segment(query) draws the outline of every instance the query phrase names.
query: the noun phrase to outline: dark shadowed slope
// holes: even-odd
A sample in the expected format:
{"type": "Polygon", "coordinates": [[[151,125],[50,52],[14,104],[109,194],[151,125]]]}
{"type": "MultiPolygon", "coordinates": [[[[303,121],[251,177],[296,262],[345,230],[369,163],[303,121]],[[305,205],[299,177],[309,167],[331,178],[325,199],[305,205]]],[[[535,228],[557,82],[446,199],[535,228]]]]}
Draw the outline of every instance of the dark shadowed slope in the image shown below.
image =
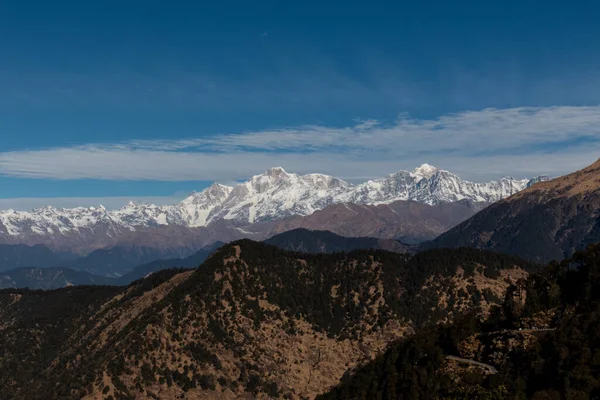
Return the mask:
{"type": "Polygon", "coordinates": [[[308,253],[325,253],[346,252],[359,249],[383,249],[398,252],[405,252],[409,250],[409,246],[404,245],[392,239],[380,239],[368,237],[344,237],[328,231],[316,231],[300,228],[276,235],[263,242],[280,248],[286,250],[303,252],[308,253]]]}
{"type": "Polygon", "coordinates": [[[364,205],[347,203],[331,205],[310,215],[294,217],[274,222],[272,233],[279,233],[298,228],[329,231],[347,237],[372,237],[388,239],[398,239],[405,243],[414,243],[430,240],[445,232],[473,215],[487,205],[487,203],[475,203],[464,201],[431,205],[410,201],[396,201],[390,204],[372,205],[364,205]]]}
{"type": "Polygon", "coordinates": [[[536,261],[560,260],[571,255],[574,251],[585,249],[587,245],[600,241],[600,160],[593,165],[569,175],[546,182],[540,182],[521,192],[486,208],[468,220],[426,245],[426,247],[448,247],[469,246],[517,255],[536,261]]]}

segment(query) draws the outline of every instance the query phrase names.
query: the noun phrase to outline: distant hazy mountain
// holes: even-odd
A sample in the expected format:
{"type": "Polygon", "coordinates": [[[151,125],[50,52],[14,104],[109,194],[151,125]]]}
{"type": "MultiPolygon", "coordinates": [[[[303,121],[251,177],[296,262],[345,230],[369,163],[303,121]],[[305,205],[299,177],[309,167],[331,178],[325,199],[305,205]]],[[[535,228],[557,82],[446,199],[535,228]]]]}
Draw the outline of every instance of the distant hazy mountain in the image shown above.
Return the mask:
{"type": "MultiPolygon", "coordinates": [[[[69,286],[84,285],[127,285],[136,280],[140,279],[164,269],[173,268],[197,268],[217,249],[224,244],[220,242],[204,248],[184,259],[180,258],[154,261],[136,267],[118,278],[93,274],[85,270],[78,270],[62,267],[50,267],[46,268],[30,267],[24,267],[0,272],[0,289],[5,288],[57,289],[69,286]]],[[[95,256],[78,260],[78,265],[86,270],[84,260],[91,260],[96,268],[102,268],[102,259],[109,260],[112,252],[102,252],[103,257],[95,256]]],[[[123,249],[115,249],[113,254],[117,254],[116,260],[123,260],[123,249]]]]}
{"type": "Polygon", "coordinates": [[[219,242],[205,247],[188,257],[181,259],[181,258],[153,261],[149,263],[137,266],[136,268],[120,277],[116,280],[117,284],[126,285],[136,280],[158,271],[171,268],[197,268],[213,253],[225,243],[219,242]]]}
{"type": "Polygon", "coordinates": [[[282,249],[307,253],[324,253],[347,252],[359,249],[383,249],[396,252],[407,252],[409,247],[391,239],[380,239],[369,237],[344,237],[328,231],[314,231],[300,228],[281,233],[266,240],[263,242],[282,249]]]}
{"type": "Polygon", "coordinates": [[[71,269],[85,271],[98,275],[114,277],[118,277],[130,271],[137,266],[157,260],[175,258],[181,254],[156,248],[137,246],[117,246],[110,248],[97,250],[84,257],[77,259],[63,265],[71,269]]]}
{"type": "Polygon", "coordinates": [[[518,255],[536,261],[545,261],[567,257],[577,250],[582,250],[592,243],[600,242],[600,160],[591,166],[566,176],[547,181],[543,180],[515,195],[490,206],[430,243],[425,247],[447,247],[470,246],[518,255]]]}
{"type": "Polygon", "coordinates": [[[206,227],[223,229],[218,238],[214,232],[201,231],[200,235],[212,235],[203,244],[218,240],[233,240],[244,233],[232,231],[237,227],[295,216],[306,216],[333,204],[348,203],[363,205],[379,205],[408,200],[431,205],[464,201],[476,203],[491,203],[513,194],[525,188],[530,181],[506,178],[486,183],[474,183],[462,180],[452,173],[425,164],[411,172],[401,171],[384,178],[373,180],[357,185],[353,185],[337,178],[320,174],[299,175],[286,173],[282,168],[273,168],[233,187],[221,185],[216,183],[199,193],[193,194],[178,204],[162,206],[131,203],[120,209],[109,211],[102,207],[64,209],[47,207],[25,212],[10,210],[0,212],[0,242],[10,244],[44,244],[55,250],[65,250],[85,255],[94,250],[118,245],[123,237],[129,236],[133,233],[143,233],[159,227],[201,228],[206,227]]]}
{"type": "Polygon", "coordinates": [[[19,244],[17,245],[0,245],[0,271],[3,271],[27,266],[46,267],[55,266],[61,263],[69,261],[75,258],[74,255],[66,253],[57,253],[42,245],[29,246],[19,244]]]}
{"type": "Polygon", "coordinates": [[[57,267],[47,268],[23,267],[16,269],[5,271],[0,273],[0,289],[7,288],[53,289],[78,285],[113,285],[117,283],[110,278],[94,275],[84,271],[76,271],[66,268],[57,267]]]}

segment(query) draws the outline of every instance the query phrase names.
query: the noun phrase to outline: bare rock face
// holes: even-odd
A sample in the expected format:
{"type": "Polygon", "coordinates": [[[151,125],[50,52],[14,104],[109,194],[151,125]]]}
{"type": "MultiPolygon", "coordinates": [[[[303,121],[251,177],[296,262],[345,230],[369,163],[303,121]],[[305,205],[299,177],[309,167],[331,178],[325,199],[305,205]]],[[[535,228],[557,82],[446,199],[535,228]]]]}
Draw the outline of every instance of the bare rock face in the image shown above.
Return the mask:
{"type": "Polygon", "coordinates": [[[470,246],[518,255],[535,261],[542,262],[569,257],[575,250],[583,250],[590,244],[600,241],[600,160],[588,167],[566,176],[547,181],[542,180],[526,189],[485,209],[432,242],[429,246],[444,247],[470,246]]]}
{"type": "MultiPolygon", "coordinates": [[[[84,255],[94,250],[113,246],[140,233],[147,235],[153,230],[166,227],[173,228],[174,237],[181,237],[178,232],[203,228],[217,229],[219,233],[207,233],[200,229],[191,235],[223,240],[239,237],[231,227],[237,228],[299,216],[308,216],[333,205],[350,204],[358,206],[381,206],[383,210],[376,210],[374,214],[382,214],[377,223],[371,222],[371,229],[361,230],[360,235],[383,237],[394,236],[389,232],[376,233],[385,213],[391,217],[397,207],[392,204],[402,200],[433,206],[439,206],[463,201],[478,205],[489,204],[524,189],[530,181],[507,178],[486,183],[475,183],[464,181],[452,173],[425,164],[411,172],[401,171],[387,177],[353,185],[335,177],[319,174],[300,175],[288,173],[278,166],[233,187],[216,183],[201,192],[193,194],[178,204],[164,206],[131,203],[117,210],[107,210],[101,206],[96,207],[65,209],[50,207],[39,208],[28,212],[10,210],[0,211],[0,244],[42,244],[52,249],[84,255]]],[[[448,224],[430,221],[426,223],[427,237],[440,233],[448,224]]],[[[253,236],[237,229],[243,238],[253,236]]],[[[350,234],[349,229],[335,231],[345,235],[350,234]]],[[[409,228],[412,222],[405,222],[409,228]]],[[[265,233],[257,233],[257,238],[265,233]]]]}

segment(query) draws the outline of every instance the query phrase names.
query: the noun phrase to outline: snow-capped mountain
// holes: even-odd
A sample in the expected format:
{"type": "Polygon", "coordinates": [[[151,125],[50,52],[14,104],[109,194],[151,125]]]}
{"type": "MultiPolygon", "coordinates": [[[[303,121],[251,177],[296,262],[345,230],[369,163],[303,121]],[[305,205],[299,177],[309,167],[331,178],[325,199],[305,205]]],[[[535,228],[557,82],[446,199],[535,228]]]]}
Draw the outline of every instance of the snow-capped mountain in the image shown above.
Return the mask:
{"type": "Polygon", "coordinates": [[[342,180],[327,175],[311,174],[302,176],[295,174],[288,174],[281,167],[269,169],[265,174],[253,176],[249,181],[236,185],[232,190],[228,198],[209,215],[208,220],[212,221],[220,219],[233,220],[248,223],[273,219],[279,219],[294,215],[308,215],[333,203],[340,202],[343,195],[352,189],[352,185],[342,180]]]}
{"type": "Polygon", "coordinates": [[[519,180],[509,177],[485,183],[474,183],[462,180],[457,176],[447,171],[425,164],[411,172],[401,171],[383,178],[354,185],[332,176],[317,174],[299,175],[285,172],[281,167],[273,168],[233,187],[216,183],[174,205],[159,205],[130,203],[122,208],[110,211],[101,206],[97,207],[65,209],[50,207],[39,208],[27,212],[10,210],[0,211],[0,243],[47,243],[49,238],[66,237],[83,245],[92,237],[97,248],[113,244],[121,234],[155,227],[170,226],[190,228],[205,227],[220,221],[226,221],[241,226],[299,215],[309,215],[330,205],[340,203],[352,203],[364,205],[388,204],[398,200],[411,200],[432,205],[463,200],[490,203],[509,196],[523,189],[536,180],[519,180]]]}
{"type": "Polygon", "coordinates": [[[458,176],[427,164],[423,164],[412,172],[402,171],[377,180],[373,180],[357,185],[343,197],[343,201],[358,204],[387,204],[399,200],[411,200],[431,205],[466,200],[474,202],[481,202],[492,203],[512,195],[527,187],[530,180],[517,180],[511,177],[506,177],[499,180],[485,183],[475,183],[461,180],[458,176]]]}

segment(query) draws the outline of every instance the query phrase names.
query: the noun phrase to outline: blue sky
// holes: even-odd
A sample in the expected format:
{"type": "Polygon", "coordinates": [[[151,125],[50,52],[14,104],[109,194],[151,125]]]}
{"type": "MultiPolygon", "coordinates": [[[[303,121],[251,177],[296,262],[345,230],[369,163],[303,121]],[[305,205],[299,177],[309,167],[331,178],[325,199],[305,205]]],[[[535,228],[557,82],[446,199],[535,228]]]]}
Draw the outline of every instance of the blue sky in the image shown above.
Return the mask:
{"type": "Polygon", "coordinates": [[[73,1],[1,1],[0,7],[0,207],[26,208],[43,204],[65,205],[99,203],[117,206],[128,199],[170,202],[215,180],[226,182],[241,180],[277,164],[297,173],[322,172],[357,181],[415,167],[424,161],[455,172],[464,178],[479,181],[508,175],[527,177],[541,173],[564,174],[593,162],[600,152],[600,28],[596,20],[600,6],[591,2],[554,4],[538,1],[309,2],[73,1]]]}

